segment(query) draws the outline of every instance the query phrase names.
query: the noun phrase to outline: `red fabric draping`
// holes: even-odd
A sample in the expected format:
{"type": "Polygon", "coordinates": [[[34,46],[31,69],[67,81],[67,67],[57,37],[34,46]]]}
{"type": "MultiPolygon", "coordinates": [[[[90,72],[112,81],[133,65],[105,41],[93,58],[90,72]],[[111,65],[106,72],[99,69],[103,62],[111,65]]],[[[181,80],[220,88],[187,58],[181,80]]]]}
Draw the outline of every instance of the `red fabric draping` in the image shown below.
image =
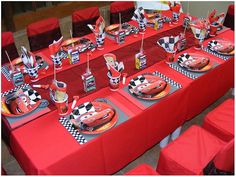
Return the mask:
{"type": "Polygon", "coordinates": [[[234,139],[233,139],[227,143],[221,150],[221,151],[218,152],[213,161],[217,169],[222,170],[224,171],[233,173],[234,171],[234,139]]]}
{"type": "Polygon", "coordinates": [[[205,167],[214,157],[225,144],[226,143],[211,134],[204,129],[200,127],[196,126],[191,126],[188,130],[183,133],[179,138],[169,144],[161,150],[157,168],[157,172],[158,172],[162,175],[199,175],[203,174],[202,171],[205,167]]]}
{"type": "Polygon", "coordinates": [[[14,39],[13,34],[12,32],[3,32],[1,33],[2,37],[2,40],[1,38],[2,44],[1,45],[2,47],[10,44],[14,43],[14,39]]]}
{"type": "Polygon", "coordinates": [[[36,35],[49,31],[53,30],[59,27],[59,20],[56,18],[49,18],[45,19],[32,23],[31,24],[27,26],[27,34],[29,37],[32,36],[36,35]]]}
{"type": "MultiPolygon", "coordinates": [[[[127,67],[129,75],[127,82],[133,77],[144,72],[151,72],[157,70],[179,83],[182,84],[183,88],[168,96],[162,99],[157,103],[145,110],[141,110],[138,106],[119,93],[111,92],[107,86],[80,98],[79,103],[92,100],[98,97],[107,97],[111,100],[117,100],[119,107],[132,117],[129,120],[110,130],[83,145],[79,145],[58,121],[58,116],[55,110],[13,131],[12,130],[11,146],[14,151],[14,155],[26,173],[27,174],[110,174],[114,173],[139,156],[183,123],[188,116],[188,118],[202,110],[210,102],[224,94],[227,88],[228,90],[233,82],[232,70],[231,70],[234,60],[231,59],[226,62],[211,55],[212,60],[217,62],[221,65],[196,80],[192,80],[186,77],[167,66],[164,61],[157,62],[159,58],[154,59],[153,65],[142,71],[136,71],[127,67]],[[203,82],[209,83],[213,79],[212,83],[216,87],[210,87],[206,85],[199,87],[203,82]],[[205,98],[198,98],[193,95],[197,92],[205,98]],[[194,107],[192,112],[190,108],[193,105],[200,106],[200,110],[194,107]],[[230,79],[223,79],[228,75],[230,79]],[[215,79],[216,76],[221,79],[215,79]],[[196,98],[197,104],[194,103],[196,98]],[[213,88],[217,90],[210,90],[213,88]],[[211,95],[212,91],[214,96],[211,95]]],[[[81,54],[81,60],[79,64],[71,65],[63,62],[63,69],[57,73],[65,73],[57,79],[63,81],[72,76],[69,88],[70,93],[79,94],[82,89],[82,85],[78,84],[81,72],[85,70],[86,54],[81,54]],[[76,70],[77,66],[81,70],[76,70]]],[[[105,44],[105,49],[102,51],[96,51],[93,55],[91,61],[93,74],[100,66],[105,65],[104,59],[101,56],[106,53],[111,52],[115,54],[119,51],[126,51],[122,48],[130,47],[131,45],[138,46],[138,42],[141,38],[133,38],[133,36],[129,36],[124,45],[118,45],[113,41],[106,39],[105,44]],[[95,60],[99,60],[101,64],[97,65],[95,60]]],[[[145,36],[145,40],[162,32],[171,28],[166,25],[163,29],[157,31],[147,28],[145,36]]],[[[123,56],[125,59],[118,57],[119,61],[124,60],[134,66],[133,56],[121,52],[116,54],[123,56]]],[[[149,53],[150,51],[155,56],[157,55],[155,50],[147,47],[145,42],[144,46],[147,53],[148,57],[153,58],[149,53]]],[[[47,82],[47,77],[53,74],[51,69],[47,74],[41,77],[41,80],[37,83],[42,83],[44,77],[47,82]]],[[[106,76],[99,75],[98,80],[96,76],[96,82],[105,82],[106,76]]],[[[45,90],[36,89],[43,95],[48,96],[45,90]]],[[[226,32],[224,36],[229,37],[234,34],[226,32]]],[[[156,45],[157,38],[153,40],[153,45],[156,45]]],[[[162,48],[157,52],[161,52],[162,48]]],[[[4,89],[9,85],[5,85],[4,89]]],[[[151,64],[153,59],[150,59],[151,64]]],[[[194,49],[187,49],[190,51],[194,49]]]]}
{"type": "Polygon", "coordinates": [[[146,164],[142,164],[138,166],[126,173],[125,175],[158,175],[158,173],[148,165],[146,164]]]}
{"type": "Polygon", "coordinates": [[[101,16],[100,15],[100,13],[98,7],[92,7],[88,8],[79,10],[73,12],[72,17],[72,21],[73,23],[76,22],[84,21],[90,19],[97,17],[101,16]]]}
{"type": "Polygon", "coordinates": [[[114,2],[110,4],[110,12],[113,13],[118,13],[125,10],[129,9],[134,8],[134,2],[124,1],[125,2],[119,1],[121,2],[114,2]]]}
{"type": "Polygon", "coordinates": [[[228,99],[212,111],[206,115],[206,116],[204,120],[203,127],[218,137],[225,141],[228,141],[234,138],[234,99],[228,99]]]}

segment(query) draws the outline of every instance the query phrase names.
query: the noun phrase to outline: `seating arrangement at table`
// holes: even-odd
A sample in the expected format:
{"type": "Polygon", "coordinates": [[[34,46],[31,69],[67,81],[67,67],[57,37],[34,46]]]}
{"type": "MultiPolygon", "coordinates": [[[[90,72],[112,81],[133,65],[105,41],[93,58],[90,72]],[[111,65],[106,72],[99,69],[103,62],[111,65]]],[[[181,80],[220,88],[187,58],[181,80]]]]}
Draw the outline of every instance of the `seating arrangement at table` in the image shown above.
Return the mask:
{"type": "MultiPolygon", "coordinates": [[[[113,38],[105,38],[105,23],[99,12],[97,7],[76,11],[72,15],[72,26],[71,39],[62,39],[58,18],[52,18],[29,25],[27,29],[31,50],[21,47],[21,62],[16,59],[2,69],[2,104],[6,109],[2,111],[2,127],[9,146],[17,160],[26,174],[57,175],[113,174],[139,156],[190,119],[202,111],[234,86],[234,32],[227,27],[218,32],[216,37],[205,36],[199,40],[193,31],[182,26],[185,15],[176,10],[162,12],[161,14],[154,14],[154,19],[163,20],[163,27],[155,27],[148,17],[142,8],[134,10],[133,2],[128,3],[127,8],[122,8],[124,2],[112,2],[111,7],[111,22],[118,23],[119,31],[113,38]],[[17,64],[24,75],[24,84],[16,86],[15,82],[10,81],[12,64],[17,64]],[[122,23],[126,29],[128,23],[135,31],[126,34],[122,34],[122,23]],[[20,105],[15,101],[25,96],[24,105],[20,105]],[[221,53],[224,45],[232,48],[225,53],[221,53]],[[194,49],[199,42],[201,41],[201,50],[194,49]],[[184,49],[178,45],[184,41],[184,49]],[[132,12],[132,17],[126,15],[132,12]]],[[[219,159],[227,158],[231,162],[230,157],[234,143],[233,110],[234,100],[228,100],[206,116],[203,127],[193,126],[178,138],[162,149],[158,163],[157,172],[145,164],[126,174],[203,174],[206,167],[212,160],[216,168],[225,171],[231,170],[231,163],[226,167],[222,167],[219,159]]],[[[11,39],[11,46],[15,42],[11,39]]],[[[203,19],[198,21],[203,24],[203,19]]]]}

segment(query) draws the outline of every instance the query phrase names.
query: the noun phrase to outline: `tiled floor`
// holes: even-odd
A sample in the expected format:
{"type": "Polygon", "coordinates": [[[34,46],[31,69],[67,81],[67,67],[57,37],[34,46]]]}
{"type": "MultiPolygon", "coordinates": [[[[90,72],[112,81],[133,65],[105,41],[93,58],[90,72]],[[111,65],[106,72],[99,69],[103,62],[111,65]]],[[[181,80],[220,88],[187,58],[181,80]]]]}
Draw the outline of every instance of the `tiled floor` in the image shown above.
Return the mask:
{"type": "MultiPolygon", "coordinates": [[[[138,165],[142,163],[146,163],[150,165],[155,169],[157,165],[157,161],[159,157],[160,149],[159,144],[157,144],[148,150],[142,155],[132,162],[116,173],[113,175],[122,175],[124,174],[138,165]]],[[[8,175],[23,175],[24,173],[17,162],[14,157],[10,155],[8,150],[6,146],[2,140],[2,164],[6,171],[8,175]]],[[[205,114],[212,110],[216,107],[226,99],[232,97],[232,91],[230,90],[222,97],[211,105],[201,113],[189,121],[184,124],[181,132],[185,131],[187,129],[192,125],[201,125],[205,114]]]]}

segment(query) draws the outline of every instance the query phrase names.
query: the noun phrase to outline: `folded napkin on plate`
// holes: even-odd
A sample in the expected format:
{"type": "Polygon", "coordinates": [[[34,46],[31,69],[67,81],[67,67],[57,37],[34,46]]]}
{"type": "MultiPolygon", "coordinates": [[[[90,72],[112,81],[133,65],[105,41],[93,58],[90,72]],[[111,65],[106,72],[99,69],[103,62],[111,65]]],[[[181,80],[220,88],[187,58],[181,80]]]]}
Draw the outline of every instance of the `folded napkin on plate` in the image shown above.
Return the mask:
{"type": "Polygon", "coordinates": [[[33,68],[37,67],[37,62],[34,54],[26,49],[24,46],[21,46],[21,50],[22,54],[21,53],[21,58],[26,68],[33,68]]]}

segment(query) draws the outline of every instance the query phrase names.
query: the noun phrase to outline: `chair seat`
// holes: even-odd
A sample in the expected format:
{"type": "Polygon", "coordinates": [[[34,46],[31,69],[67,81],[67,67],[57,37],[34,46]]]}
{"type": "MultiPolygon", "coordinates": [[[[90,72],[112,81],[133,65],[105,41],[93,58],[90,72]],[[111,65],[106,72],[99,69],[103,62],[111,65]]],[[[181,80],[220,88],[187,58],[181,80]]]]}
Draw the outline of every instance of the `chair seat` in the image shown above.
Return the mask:
{"type": "Polygon", "coordinates": [[[158,162],[157,171],[162,175],[198,175],[203,174],[203,170],[225,144],[225,142],[218,138],[213,135],[204,129],[200,127],[194,125],[184,132],[181,136],[161,150],[160,157],[158,162]]]}
{"type": "Polygon", "coordinates": [[[212,111],[207,114],[204,120],[203,127],[212,133],[216,136],[220,138],[225,141],[227,141],[231,140],[234,136],[234,99],[228,99],[212,111]]]}
{"type": "Polygon", "coordinates": [[[125,175],[158,175],[158,174],[153,168],[146,164],[142,164],[138,166],[126,173],[125,175]]]}

